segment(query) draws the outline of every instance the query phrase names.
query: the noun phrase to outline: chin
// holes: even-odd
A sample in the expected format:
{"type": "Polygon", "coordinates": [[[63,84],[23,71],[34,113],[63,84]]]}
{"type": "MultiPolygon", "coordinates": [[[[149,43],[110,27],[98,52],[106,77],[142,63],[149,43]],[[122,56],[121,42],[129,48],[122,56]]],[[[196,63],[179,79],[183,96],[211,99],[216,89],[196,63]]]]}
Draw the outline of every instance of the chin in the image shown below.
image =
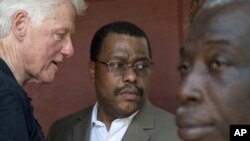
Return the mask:
{"type": "Polygon", "coordinates": [[[40,79],[39,79],[38,83],[41,84],[48,84],[52,83],[55,79],[55,76],[54,75],[52,76],[47,77],[49,76],[45,77],[44,77],[40,79]]]}
{"type": "Polygon", "coordinates": [[[55,79],[55,74],[51,74],[49,75],[33,75],[33,77],[31,77],[23,82],[23,85],[25,85],[29,83],[45,84],[47,84],[52,83],[55,79]]]}
{"type": "Polygon", "coordinates": [[[118,118],[126,118],[133,114],[135,112],[129,112],[127,113],[120,113],[115,116],[118,118]]]}
{"type": "MultiPolygon", "coordinates": [[[[211,129],[189,129],[190,130],[194,130],[192,131],[188,131],[188,129],[183,129],[179,129],[179,132],[178,132],[181,139],[183,139],[183,141],[229,141],[229,138],[225,138],[221,133],[214,131],[215,132],[211,131],[212,132],[208,131],[211,129]],[[184,131],[182,130],[186,130],[186,132],[184,131]]],[[[203,127],[206,128],[211,128],[209,127],[203,127]]]]}
{"type": "Polygon", "coordinates": [[[134,113],[139,109],[135,108],[131,108],[133,109],[127,108],[126,109],[120,110],[120,118],[128,117],[134,113]]]}
{"type": "Polygon", "coordinates": [[[51,79],[47,79],[42,82],[45,84],[49,84],[53,82],[54,82],[55,78],[51,79]]]}

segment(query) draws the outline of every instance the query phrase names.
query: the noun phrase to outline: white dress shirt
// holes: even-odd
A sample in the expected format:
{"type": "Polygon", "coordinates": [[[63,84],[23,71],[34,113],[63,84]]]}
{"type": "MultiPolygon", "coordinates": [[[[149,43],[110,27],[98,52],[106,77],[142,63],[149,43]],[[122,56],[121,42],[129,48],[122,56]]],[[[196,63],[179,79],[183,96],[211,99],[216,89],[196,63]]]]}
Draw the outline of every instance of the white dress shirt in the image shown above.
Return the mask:
{"type": "Polygon", "coordinates": [[[121,141],[121,140],[125,133],[134,116],[138,113],[138,111],[126,118],[122,118],[116,119],[112,122],[109,132],[107,129],[104,123],[100,121],[97,118],[98,104],[97,102],[94,106],[92,113],[91,124],[91,130],[90,137],[90,141],[121,141]]]}

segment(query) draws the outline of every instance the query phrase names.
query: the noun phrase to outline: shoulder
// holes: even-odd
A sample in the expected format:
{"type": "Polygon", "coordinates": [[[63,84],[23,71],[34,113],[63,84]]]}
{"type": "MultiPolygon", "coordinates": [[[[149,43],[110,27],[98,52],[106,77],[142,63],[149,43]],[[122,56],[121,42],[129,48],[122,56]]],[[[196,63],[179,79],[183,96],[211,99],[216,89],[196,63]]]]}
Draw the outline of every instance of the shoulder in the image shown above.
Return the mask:
{"type": "MultiPolygon", "coordinates": [[[[4,71],[0,69],[0,94],[11,93],[15,93],[26,94],[26,93],[23,89],[17,82],[14,77],[10,76],[10,74],[8,74],[4,71]]],[[[13,94],[12,96],[14,96],[13,94]]]]}
{"type": "Polygon", "coordinates": [[[12,109],[13,108],[15,107],[19,109],[22,107],[19,105],[25,105],[26,99],[26,94],[25,92],[19,84],[13,79],[7,75],[1,70],[0,71],[0,106],[1,104],[0,108],[6,109],[5,105],[6,106],[9,107],[11,105],[12,109]]]}
{"type": "Polygon", "coordinates": [[[169,112],[168,112],[153,105],[149,102],[147,102],[138,113],[135,117],[134,120],[140,124],[142,126],[146,124],[151,125],[149,126],[161,127],[174,128],[176,127],[175,122],[175,116],[169,112]]]}
{"type": "Polygon", "coordinates": [[[180,141],[180,140],[177,134],[177,127],[175,123],[175,116],[172,114],[168,112],[153,105],[149,102],[147,102],[138,113],[134,118],[129,127],[124,138],[126,138],[126,140],[130,140],[139,134],[144,135],[142,134],[147,135],[150,139],[147,141],[162,141],[168,139],[166,140],[175,141],[180,141]]]}
{"type": "Polygon", "coordinates": [[[175,115],[174,115],[171,113],[156,106],[152,104],[149,101],[145,103],[145,104],[139,113],[144,116],[148,116],[146,117],[150,116],[157,120],[164,121],[171,121],[171,122],[175,120],[175,115]]]}
{"type": "Polygon", "coordinates": [[[153,105],[152,105],[151,109],[152,108],[154,113],[156,116],[155,115],[156,119],[157,119],[161,121],[161,120],[166,121],[171,121],[171,122],[175,120],[175,115],[174,115],[171,113],[160,108],[153,105]]]}
{"type": "Polygon", "coordinates": [[[55,121],[50,128],[47,137],[47,141],[66,141],[71,140],[73,130],[75,126],[82,122],[84,122],[84,125],[88,126],[87,125],[90,120],[93,106],[90,106],[72,114],[66,116],[62,118],[55,121]]]}
{"type": "Polygon", "coordinates": [[[65,128],[73,126],[80,121],[85,118],[86,118],[91,115],[92,110],[93,106],[89,106],[91,107],[84,108],[79,111],[76,112],[63,117],[57,120],[53,123],[51,127],[58,128],[65,128]]]}
{"type": "Polygon", "coordinates": [[[34,125],[32,111],[27,99],[26,94],[25,92],[17,82],[11,77],[10,77],[0,70],[0,110],[2,114],[1,113],[0,120],[0,130],[4,130],[6,134],[0,133],[0,140],[6,138],[12,139],[16,139],[17,140],[21,138],[28,141],[29,135],[28,133],[33,134],[33,136],[38,135],[33,125],[34,125]],[[14,127],[19,127],[17,128],[12,128],[14,127]]]}
{"type": "Polygon", "coordinates": [[[175,115],[171,114],[171,113],[159,108],[155,106],[153,106],[153,108],[155,112],[155,131],[153,137],[156,140],[161,140],[165,138],[167,138],[172,141],[180,141],[180,139],[177,133],[178,128],[177,128],[175,120],[175,115]]]}
{"type": "Polygon", "coordinates": [[[2,92],[3,91],[10,90],[11,81],[9,77],[0,69],[0,91],[2,92]]]}
{"type": "Polygon", "coordinates": [[[153,106],[155,126],[159,128],[160,130],[161,128],[165,130],[165,131],[176,132],[177,132],[177,128],[175,120],[175,115],[173,115],[173,114],[169,112],[159,108],[155,106],[153,106]]]}

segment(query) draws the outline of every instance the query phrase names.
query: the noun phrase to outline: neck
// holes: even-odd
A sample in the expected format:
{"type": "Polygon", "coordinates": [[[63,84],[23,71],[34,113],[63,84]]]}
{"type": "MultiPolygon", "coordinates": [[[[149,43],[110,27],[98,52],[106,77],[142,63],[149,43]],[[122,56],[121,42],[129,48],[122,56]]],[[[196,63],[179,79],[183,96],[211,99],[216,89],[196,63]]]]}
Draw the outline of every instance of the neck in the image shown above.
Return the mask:
{"type": "Polygon", "coordinates": [[[19,85],[23,86],[23,84],[25,77],[24,69],[22,63],[21,58],[19,56],[18,51],[18,47],[14,44],[12,40],[8,39],[8,37],[4,38],[1,38],[0,41],[0,58],[2,58],[6,63],[14,75],[14,76],[19,84],[19,85]]]}
{"type": "Polygon", "coordinates": [[[102,121],[105,125],[108,131],[109,131],[110,127],[111,127],[112,121],[116,119],[114,116],[111,116],[113,115],[108,113],[104,111],[103,110],[99,105],[97,115],[98,120],[102,121]]]}

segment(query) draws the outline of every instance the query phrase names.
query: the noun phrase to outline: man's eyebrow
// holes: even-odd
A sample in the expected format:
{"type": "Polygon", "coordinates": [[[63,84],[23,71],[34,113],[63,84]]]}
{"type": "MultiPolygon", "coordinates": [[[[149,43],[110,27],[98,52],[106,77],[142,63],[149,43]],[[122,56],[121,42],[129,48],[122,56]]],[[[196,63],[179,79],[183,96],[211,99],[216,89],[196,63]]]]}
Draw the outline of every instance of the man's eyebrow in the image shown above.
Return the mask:
{"type": "Polygon", "coordinates": [[[145,57],[141,57],[136,59],[137,63],[139,61],[146,61],[151,60],[151,58],[145,57]]]}
{"type": "Polygon", "coordinates": [[[216,40],[210,39],[212,40],[208,40],[204,43],[207,44],[216,44],[227,45],[231,44],[231,41],[224,39],[214,39],[216,40]]]}

